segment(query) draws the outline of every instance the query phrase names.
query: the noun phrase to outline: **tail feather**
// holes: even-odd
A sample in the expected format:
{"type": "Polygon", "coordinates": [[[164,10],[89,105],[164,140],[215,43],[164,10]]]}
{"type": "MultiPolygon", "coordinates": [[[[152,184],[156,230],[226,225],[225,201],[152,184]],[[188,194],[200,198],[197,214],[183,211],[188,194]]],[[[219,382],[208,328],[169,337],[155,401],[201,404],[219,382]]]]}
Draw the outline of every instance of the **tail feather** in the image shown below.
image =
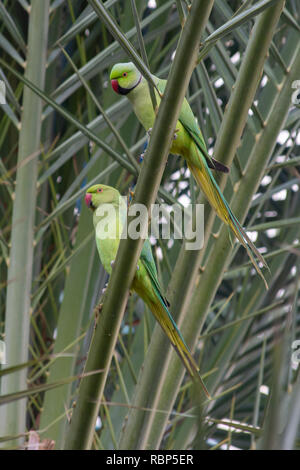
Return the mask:
{"type": "Polygon", "coordinates": [[[162,304],[159,300],[155,303],[151,303],[150,307],[152,312],[156,318],[161,327],[168,337],[175,350],[183,363],[186,369],[192,378],[200,384],[208,398],[211,399],[211,397],[201,377],[200,373],[199,368],[191,353],[184,340],[176,324],[166,306],[167,305],[162,304]]]}
{"type": "Polygon", "coordinates": [[[255,257],[266,267],[268,267],[266,262],[246,233],[235,216],[232,212],[210,170],[207,165],[201,170],[196,166],[189,163],[188,166],[194,177],[218,215],[226,224],[228,224],[239,241],[245,248],[251,261],[257,272],[263,280],[267,289],[269,288],[266,281],[255,257]]]}

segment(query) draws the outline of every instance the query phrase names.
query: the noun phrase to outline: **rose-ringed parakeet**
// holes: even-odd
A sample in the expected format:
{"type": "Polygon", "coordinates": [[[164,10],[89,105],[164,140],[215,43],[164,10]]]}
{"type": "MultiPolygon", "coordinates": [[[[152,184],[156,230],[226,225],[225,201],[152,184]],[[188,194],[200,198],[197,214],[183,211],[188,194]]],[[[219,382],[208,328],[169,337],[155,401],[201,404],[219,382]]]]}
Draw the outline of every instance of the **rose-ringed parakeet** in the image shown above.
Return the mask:
{"type": "MultiPolygon", "coordinates": [[[[169,304],[165,297],[159,284],[156,267],[152,253],[151,245],[148,239],[145,239],[131,289],[137,293],[145,302],[166,334],[193,380],[200,382],[207,396],[210,396],[201,378],[197,364],[190,352],[178,328],[169,311],[169,304]]],[[[97,184],[88,189],[85,196],[85,201],[87,205],[93,212],[93,221],[95,232],[96,244],[101,261],[106,271],[111,274],[112,267],[115,260],[127,213],[127,204],[115,188],[101,184],[97,184]]]]}
{"type": "MultiPolygon", "coordinates": [[[[255,268],[267,285],[256,258],[265,266],[267,265],[263,257],[256,248],[231,210],[220,189],[213,175],[212,170],[224,172],[229,172],[227,167],[213,158],[208,154],[202,134],[194,115],[186,99],[184,99],[174,135],[174,139],[170,150],[172,154],[180,155],[186,159],[188,167],[210,203],[222,221],[228,224],[239,241],[245,248],[255,268]]],[[[155,119],[155,115],[147,81],[132,62],[114,65],[110,74],[110,78],[113,90],[117,93],[126,96],[132,104],[134,112],[146,131],[152,128],[155,119]]],[[[154,81],[161,95],[163,95],[167,81],[152,75],[154,81]]],[[[157,103],[161,101],[159,94],[155,91],[157,103]]]]}

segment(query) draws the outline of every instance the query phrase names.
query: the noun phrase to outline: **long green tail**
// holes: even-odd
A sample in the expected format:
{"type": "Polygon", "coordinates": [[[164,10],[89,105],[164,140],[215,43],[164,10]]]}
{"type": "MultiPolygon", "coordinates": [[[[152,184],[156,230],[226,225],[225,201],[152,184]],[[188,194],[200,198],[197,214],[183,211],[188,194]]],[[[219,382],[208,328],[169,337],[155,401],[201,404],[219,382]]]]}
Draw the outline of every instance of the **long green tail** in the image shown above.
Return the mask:
{"type": "Polygon", "coordinates": [[[205,194],[208,200],[215,210],[218,215],[225,223],[229,225],[232,230],[239,241],[244,247],[257,272],[263,280],[267,289],[268,289],[268,285],[258,264],[255,257],[266,267],[268,267],[266,262],[248,236],[231,210],[210,170],[205,162],[203,164],[201,170],[189,162],[188,163],[189,168],[197,182],[205,194]]]}
{"type": "Polygon", "coordinates": [[[147,302],[149,307],[163,330],[165,332],[178,355],[182,361],[191,378],[200,384],[208,398],[211,399],[211,397],[206,387],[200,374],[199,368],[191,353],[182,336],[178,328],[167,307],[163,301],[158,298],[156,302],[147,302]]]}

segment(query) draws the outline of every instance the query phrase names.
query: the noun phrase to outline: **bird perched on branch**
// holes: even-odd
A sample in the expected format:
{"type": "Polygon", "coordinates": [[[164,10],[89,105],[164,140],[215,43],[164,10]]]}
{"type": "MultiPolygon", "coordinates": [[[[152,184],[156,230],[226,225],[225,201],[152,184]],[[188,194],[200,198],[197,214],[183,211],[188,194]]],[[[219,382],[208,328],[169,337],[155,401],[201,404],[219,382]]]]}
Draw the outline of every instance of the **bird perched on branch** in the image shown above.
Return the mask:
{"type": "MultiPolygon", "coordinates": [[[[236,237],[246,250],[256,270],[268,287],[258,262],[261,262],[263,266],[268,267],[263,257],[254,245],[241,225],[231,210],[214,177],[212,171],[228,172],[229,168],[209,155],[200,129],[193,113],[186,99],[184,99],[176,126],[174,137],[170,151],[185,158],[188,166],[195,179],[219,217],[230,227],[236,237]]],[[[155,119],[155,114],[147,81],[132,62],[127,63],[120,63],[113,66],[110,75],[111,84],[114,91],[119,94],[124,95],[128,98],[138,119],[148,133],[152,129],[155,119]]],[[[152,75],[157,88],[155,92],[156,100],[159,106],[167,81],[152,75]]]]}
{"type": "MultiPolygon", "coordinates": [[[[193,380],[200,383],[207,396],[210,397],[200,375],[198,366],[184,340],[169,310],[169,304],[165,297],[159,284],[156,267],[152,253],[150,241],[146,239],[143,246],[133,281],[131,289],[137,293],[144,301],[148,306],[173,346],[193,380]]],[[[96,244],[101,261],[106,271],[110,274],[116,257],[127,213],[127,204],[115,188],[101,184],[97,184],[89,188],[86,193],[85,198],[86,205],[93,211],[93,221],[95,232],[96,244]]]]}

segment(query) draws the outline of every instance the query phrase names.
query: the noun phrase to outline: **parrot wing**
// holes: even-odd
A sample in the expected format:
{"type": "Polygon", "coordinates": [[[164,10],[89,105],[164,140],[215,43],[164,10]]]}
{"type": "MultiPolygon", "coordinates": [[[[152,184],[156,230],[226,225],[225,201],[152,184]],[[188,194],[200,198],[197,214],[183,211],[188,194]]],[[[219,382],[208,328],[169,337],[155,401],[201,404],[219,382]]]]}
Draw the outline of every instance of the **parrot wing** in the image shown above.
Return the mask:
{"type": "Polygon", "coordinates": [[[158,281],[158,276],[156,267],[152,252],[151,245],[149,239],[146,239],[143,246],[140,258],[151,280],[154,290],[158,297],[163,303],[167,308],[170,305],[168,301],[161,291],[161,288],[158,281]]]}
{"type": "MultiPolygon", "coordinates": [[[[209,168],[226,173],[230,172],[229,171],[228,167],[216,160],[208,154],[206,146],[200,129],[196,121],[195,117],[191,108],[187,100],[184,99],[181,109],[179,117],[179,121],[195,143],[200,151],[202,156],[204,157],[209,168]]],[[[166,85],[167,81],[159,79],[157,86],[159,90],[163,95],[166,85]]]]}

